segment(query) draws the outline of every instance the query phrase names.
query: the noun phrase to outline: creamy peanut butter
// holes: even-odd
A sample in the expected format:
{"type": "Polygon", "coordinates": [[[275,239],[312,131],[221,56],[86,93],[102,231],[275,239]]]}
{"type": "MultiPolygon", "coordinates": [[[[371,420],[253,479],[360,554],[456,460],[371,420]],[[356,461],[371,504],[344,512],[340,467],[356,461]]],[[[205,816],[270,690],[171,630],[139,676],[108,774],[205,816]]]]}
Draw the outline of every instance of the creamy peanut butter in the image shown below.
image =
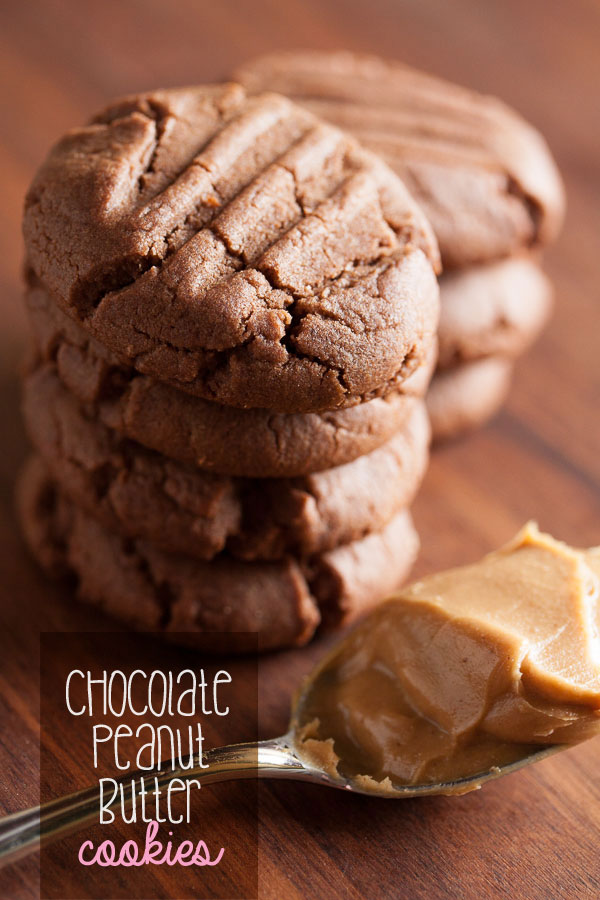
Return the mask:
{"type": "Polygon", "coordinates": [[[421,784],[453,781],[518,760],[542,745],[580,742],[600,732],[600,548],[580,552],[541,533],[531,522],[505,547],[468,566],[433,575],[413,584],[378,608],[334,650],[312,674],[299,699],[293,722],[298,752],[326,770],[337,773],[361,785],[421,784]]]}

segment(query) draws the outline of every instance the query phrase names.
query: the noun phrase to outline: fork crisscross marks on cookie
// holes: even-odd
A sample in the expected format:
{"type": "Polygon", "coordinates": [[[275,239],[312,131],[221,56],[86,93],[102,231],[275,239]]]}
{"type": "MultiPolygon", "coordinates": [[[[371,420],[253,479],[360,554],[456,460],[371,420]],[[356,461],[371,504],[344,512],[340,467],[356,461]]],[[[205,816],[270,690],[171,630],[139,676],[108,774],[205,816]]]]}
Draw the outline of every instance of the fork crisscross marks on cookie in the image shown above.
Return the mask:
{"type": "Polygon", "coordinates": [[[445,268],[498,259],[530,246],[547,244],[556,238],[564,213],[564,193],[558,171],[542,136],[514,111],[497,99],[464,88],[393,61],[347,52],[299,51],[267,54],[242,66],[234,75],[252,94],[269,88],[287,95],[308,110],[354,135],[364,146],[382,156],[405,183],[426,214],[436,232],[445,268]]]}
{"type": "Polygon", "coordinates": [[[61,306],[99,340],[141,371],[195,394],[237,407],[263,406],[290,413],[350,405],[398,387],[406,375],[405,358],[427,354],[436,329],[437,299],[431,261],[436,262],[435,244],[425,220],[401,184],[386,167],[348,138],[276,94],[246,98],[237,85],[160,92],[119,102],[87,128],[72,132],[54,150],[31,188],[24,226],[33,281],[41,281],[61,306]],[[311,303],[309,322],[302,303],[311,303]]]}

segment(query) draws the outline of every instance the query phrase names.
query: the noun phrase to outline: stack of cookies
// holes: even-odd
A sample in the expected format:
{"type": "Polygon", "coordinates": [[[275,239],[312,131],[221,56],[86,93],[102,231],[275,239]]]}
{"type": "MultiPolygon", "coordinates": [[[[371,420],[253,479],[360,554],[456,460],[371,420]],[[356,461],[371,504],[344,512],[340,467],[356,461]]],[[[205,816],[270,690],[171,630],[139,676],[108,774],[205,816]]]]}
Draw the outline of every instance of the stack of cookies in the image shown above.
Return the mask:
{"type": "Polygon", "coordinates": [[[236,84],[155,92],[121,100],[60,140],[39,170],[26,199],[27,305],[32,327],[32,350],[24,381],[24,413],[35,452],[22,476],[18,500],[24,532],[34,555],[51,575],[75,575],[79,596],[138,628],[159,630],[185,640],[202,631],[218,632],[227,650],[253,646],[257,632],[261,649],[303,644],[320,625],[339,626],[375,603],[405,579],[419,544],[408,510],[427,465],[429,433],[424,397],[435,363],[439,309],[436,241],[425,218],[395,173],[348,135],[277,94],[248,95],[236,84]]]}
{"type": "Polygon", "coordinates": [[[252,92],[271,89],[291,97],[307,109],[355,135],[363,145],[377,153],[400,176],[431,222],[439,243],[444,271],[441,280],[440,354],[437,370],[427,399],[435,439],[451,436],[483,423],[500,407],[508,389],[515,359],[525,351],[543,327],[551,308],[551,286],[538,265],[539,249],[556,238],[565,211],[561,180],[543,137],[499,100],[469,91],[400,64],[348,53],[297,52],[272,54],[244,65],[234,76],[252,92]]]}

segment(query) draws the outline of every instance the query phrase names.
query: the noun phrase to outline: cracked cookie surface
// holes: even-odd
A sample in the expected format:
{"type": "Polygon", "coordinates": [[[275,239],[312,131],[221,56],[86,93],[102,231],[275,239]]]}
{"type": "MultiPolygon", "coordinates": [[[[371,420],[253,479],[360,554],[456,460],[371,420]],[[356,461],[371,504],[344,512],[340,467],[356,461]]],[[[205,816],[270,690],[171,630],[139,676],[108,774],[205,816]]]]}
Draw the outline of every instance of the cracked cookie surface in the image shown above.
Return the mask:
{"type": "Polygon", "coordinates": [[[216,473],[246,477],[294,477],[342,465],[376,449],[393,437],[404,425],[414,398],[424,396],[435,362],[435,345],[429,357],[403,385],[404,394],[394,393],[356,406],[324,413],[282,414],[260,409],[238,410],[183,393],[127,366],[62,312],[42,289],[28,291],[26,299],[32,332],[32,369],[45,362],[54,365],[61,380],[86,408],[88,414],[132,440],[172,458],[216,473]]]}
{"type": "Polygon", "coordinates": [[[209,559],[225,549],[233,556],[243,559],[278,559],[289,553],[305,558],[380,530],[414,498],[425,471],[428,457],[429,425],[423,401],[414,399],[404,428],[379,449],[348,464],[298,479],[238,479],[216,475],[166,458],[122,437],[97,421],[89,419],[49,365],[28,375],[24,383],[24,418],[30,438],[63,493],[109,529],[131,538],[147,538],[163,550],[209,559]]]}
{"type": "Polygon", "coordinates": [[[193,644],[195,632],[215,632],[215,649],[230,652],[255,650],[255,640],[249,645],[244,633],[258,633],[259,650],[306,644],[319,625],[337,626],[353,619],[397,588],[407,575],[418,549],[418,540],[408,511],[398,514],[383,531],[315,557],[308,568],[291,557],[275,562],[241,562],[224,553],[209,562],[161,552],[148,541],[125,539],[108,531],[96,520],[69,502],[56,488],[39,457],[32,457],[22,474],[17,495],[22,529],[32,554],[50,575],[76,577],[78,597],[133,627],[162,633],[167,637],[193,644]]]}
{"type": "Polygon", "coordinates": [[[423,209],[437,235],[445,269],[501,258],[532,246],[546,244],[555,238],[564,216],[564,192],[558,171],[546,144],[538,132],[502,102],[413,69],[398,62],[344,52],[309,52],[271,53],[241,66],[234,75],[251,92],[274,90],[291,97],[302,106],[356,136],[364,146],[379,154],[402,179],[423,209]]]}
{"type": "Polygon", "coordinates": [[[439,312],[436,280],[437,248],[429,225],[399,179],[377,157],[362,149],[353,139],[282,97],[270,93],[248,98],[240,86],[234,84],[154,92],[118,101],[84,127],[70,131],[51,151],[27,194],[24,227],[30,285],[45,287],[56,302],[89,333],[143,373],[210,400],[240,408],[262,407],[281,412],[305,412],[346,407],[400,388],[431,350],[439,312]]]}

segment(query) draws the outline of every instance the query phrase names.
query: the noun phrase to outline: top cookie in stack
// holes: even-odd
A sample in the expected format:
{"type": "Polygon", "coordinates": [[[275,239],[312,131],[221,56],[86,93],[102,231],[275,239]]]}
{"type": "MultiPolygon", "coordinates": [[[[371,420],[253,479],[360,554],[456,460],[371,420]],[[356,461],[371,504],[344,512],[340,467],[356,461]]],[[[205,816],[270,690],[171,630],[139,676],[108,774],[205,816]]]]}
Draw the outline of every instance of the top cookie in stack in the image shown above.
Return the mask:
{"type": "Polygon", "coordinates": [[[379,599],[405,576],[417,547],[407,508],[424,473],[429,435],[422,401],[434,360],[439,310],[436,241],[422,212],[387,165],[342,132],[277,94],[247,95],[239,85],[231,84],[148,93],[119,101],[59,141],[36,176],[26,199],[24,226],[33,353],[25,383],[25,417],[37,454],[21,481],[21,515],[29,543],[48,569],[76,573],[81,596],[140,626],[171,632],[218,631],[230,634],[229,650],[248,645],[241,632],[258,632],[261,648],[306,642],[321,620],[338,625],[379,599]]]}
{"type": "Polygon", "coordinates": [[[104,345],[131,362],[136,369],[198,396],[235,407],[264,407],[286,413],[339,409],[401,388],[403,380],[427,354],[433,322],[431,260],[435,258],[435,243],[423,214],[388,168],[346,136],[278,95],[266,94],[250,98],[236,85],[154,93],[111,105],[85,128],[72,131],[56,146],[39,172],[27,197],[24,225],[30,281],[46,288],[58,305],[104,345]]]}
{"type": "Polygon", "coordinates": [[[378,153],[403,180],[425,212],[438,238],[445,273],[441,280],[440,362],[428,399],[434,433],[439,437],[454,434],[485,420],[502,402],[511,376],[513,360],[526,349],[545,323],[551,307],[551,287],[538,267],[534,252],[555,239],[564,215],[564,195],[560,178],[546,144],[538,132],[499,100],[470,91],[395,62],[346,53],[297,52],[271,54],[244,65],[234,76],[252,92],[271,88],[292,97],[304,107],[354,134],[365,146],[378,153]]]}

